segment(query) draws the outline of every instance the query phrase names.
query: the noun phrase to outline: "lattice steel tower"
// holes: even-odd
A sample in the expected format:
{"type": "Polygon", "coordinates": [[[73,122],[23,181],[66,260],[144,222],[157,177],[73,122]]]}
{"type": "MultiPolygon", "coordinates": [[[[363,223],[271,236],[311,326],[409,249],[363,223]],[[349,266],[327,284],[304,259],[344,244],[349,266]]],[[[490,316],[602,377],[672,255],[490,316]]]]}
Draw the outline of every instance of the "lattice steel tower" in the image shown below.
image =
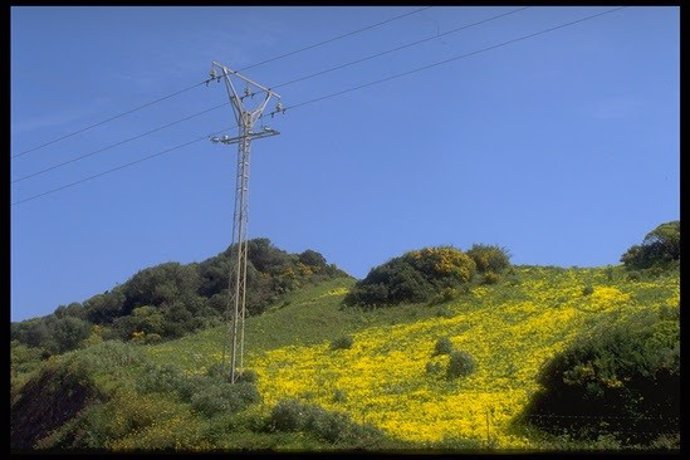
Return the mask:
{"type": "Polygon", "coordinates": [[[248,193],[250,154],[250,143],[254,139],[278,135],[277,131],[265,126],[259,133],[252,130],[257,120],[261,117],[271,98],[277,98],[278,102],[275,109],[271,114],[281,113],[285,110],[279,101],[280,97],[277,93],[241,75],[237,72],[213,60],[208,82],[224,80],[228,95],[239,130],[239,135],[235,137],[226,136],[212,137],[211,142],[226,144],[238,144],[235,199],[232,242],[231,247],[235,251],[230,253],[231,260],[227,312],[229,317],[230,367],[229,375],[231,383],[235,383],[243,368],[244,340],[244,324],[246,309],[246,298],[248,249],[247,242],[248,204],[248,193]],[[252,106],[246,103],[248,99],[253,100],[256,95],[261,96],[260,101],[252,106]],[[245,86],[243,94],[239,95],[236,88],[237,84],[245,86]]]}

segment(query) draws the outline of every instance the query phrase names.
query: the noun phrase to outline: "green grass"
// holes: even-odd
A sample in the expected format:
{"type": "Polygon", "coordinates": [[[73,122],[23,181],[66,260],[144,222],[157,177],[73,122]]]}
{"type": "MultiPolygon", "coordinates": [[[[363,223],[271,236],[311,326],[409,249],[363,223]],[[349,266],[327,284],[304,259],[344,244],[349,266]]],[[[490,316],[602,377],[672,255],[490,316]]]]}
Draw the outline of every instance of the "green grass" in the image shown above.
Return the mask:
{"type": "MultiPolygon", "coordinates": [[[[256,317],[250,317],[245,320],[245,349],[248,354],[257,354],[290,345],[314,345],[332,340],[366,328],[407,323],[442,315],[446,304],[430,305],[405,304],[394,307],[365,311],[355,308],[342,306],[342,298],[355,281],[349,277],[327,281],[298,291],[288,296],[285,301],[256,317]]],[[[228,330],[226,326],[211,328],[177,340],[141,347],[155,363],[173,363],[189,372],[200,373],[212,365],[221,361],[224,347],[227,353],[228,330]]],[[[467,305],[471,303],[472,295],[464,295],[467,305]]]]}
{"type": "MultiPolygon", "coordinates": [[[[246,450],[313,451],[347,449],[353,445],[332,445],[304,432],[267,432],[262,427],[272,408],[257,403],[237,414],[205,417],[194,411],[189,403],[172,394],[140,394],[136,386],[152,366],[173,365],[189,377],[204,375],[209,367],[222,361],[228,338],[227,326],[210,328],[176,340],[153,345],[101,344],[53,358],[50,363],[57,365],[75,360],[85,363],[96,386],[108,398],[56,432],[40,445],[47,447],[65,445],[77,433],[91,433],[94,446],[116,449],[246,450]]],[[[677,271],[637,281],[629,281],[622,267],[577,269],[571,268],[523,266],[503,275],[497,284],[485,285],[474,284],[470,291],[444,303],[407,305],[364,311],[356,308],[342,306],[342,299],[356,281],[350,278],[335,279],[307,286],[288,295],[260,316],[247,318],[245,334],[246,361],[286,346],[309,346],[330,343],[335,339],[371,329],[408,324],[435,319],[442,320],[538,298],[545,305],[557,306],[573,299],[552,286],[568,286],[580,293],[585,286],[614,286],[631,296],[630,307],[637,308],[666,304],[678,291],[679,276],[677,271]]],[[[580,449],[581,443],[528,432],[545,449],[580,449]]],[[[399,449],[424,451],[429,445],[417,445],[385,436],[378,440],[375,448],[394,451],[399,449]]],[[[474,442],[459,438],[436,443],[435,448],[457,450],[483,448],[474,442]]],[[[448,335],[481,333],[480,324],[465,324],[461,320],[448,335]]],[[[27,365],[32,372],[13,376],[13,395],[21,393],[20,385],[41,370],[27,365]]],[[[515,324],[525,319],[531,313],[514,310],[502,316],[504,324],[515,324]]],[[[511,379],[515,369],[507,362],[484,363],[495,367],[511,379]]],[[[592,315],[592,321],[583,323],[583,329],[590,327],[603,315],[592,315]]],[[[395,387],[386,391],[404,392],[410,389],[395,387]]],[[[554,337],[553,343],[563,340],[562,336],[554,337]]],[[[606,440],[601,440],[600,447],[607,448],[606,440]]],[[[443,389],[451,384],[441,382],[443,389]]],[[[397,346],[392,340],[387,346],[397,346]]]]}

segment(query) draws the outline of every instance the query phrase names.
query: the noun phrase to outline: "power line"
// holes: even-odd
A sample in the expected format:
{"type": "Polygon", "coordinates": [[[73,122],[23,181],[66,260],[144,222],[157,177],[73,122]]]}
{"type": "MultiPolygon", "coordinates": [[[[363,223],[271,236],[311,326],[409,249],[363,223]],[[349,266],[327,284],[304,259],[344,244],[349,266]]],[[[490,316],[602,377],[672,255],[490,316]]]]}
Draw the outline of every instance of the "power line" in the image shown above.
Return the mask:
{"type": "MultiPolygon", "coordinates": [[[[273,88],[283,87],[298,82],[303,81],[353,65],[367,61],[388,54],[405,49],[418,44],[458,32],[465,29],[486,23],[518,12],[530,8],[528,7],[523,7],[488,18],[481,21],[455,28],[444,33],[419,40],[391,49],[334,67],[312,74],[300,77],[296,79],[274,86],[273,88]]],[[[139,139],[153,133],[221,107],[227,104],[226,103],[201,112],[200,112],[162,126],[95,151],[38,171],[34,173],[24,176],[11,182],[13,184],[26,180],[94,155],[134,140],[139,139]]],[[[420,11],[428,8],[423,8],[412,13],[408,13],[361,30],[365,30],[373,27],[420,11]]],[[[356,31],[345,35],[353,35],[356,31]]],[[[319,44],[311,46],[314,47],[319,44]]]]}
{"type": "Polygon", "coordinates": [[[206,83],[206,80],[175,92],[144,104],[127,111],[118,114],[100,122],[88,126],[35,147],[21,152],[11,157],[13,159],[17,158],[29,153],[73,136],[115,120],[140,110],[176,96],[206,83]]]}
{"type": "Polygon", "coordinates": [[[451,62],[495,49],[524,40],[583,22],[607,14],[626,8],[625,6],[611,9],[604,12],[595,14],[534,33],[526,35],[478,50],[421,67],[364,84],[324,96],[319,97],[285,108],[286,109],[293,109],[351,92],[419,72],[451,62]]]}
{"type": "Polygon", "coordinates": [[[52,166],[12,181],[11,185],[59,168],[66,165],[70,164],[113,148],[154,133],[161,130],[210,112],[217,109],[228,105],[228,103],[223,103],[202,111],[174,121],[145,132],[133,137],[128,138],[105,147],[52,166]]]}
{"type": "Polygon", "coordinates": [[[391,49],[362,58],[321,71],[317,72],[313,74],[297,78],[287,82],[275,86],[272,88],[278,88],[309,79],[356,64],[376,58],[432,40],[461,31],[465,29],[486,23],[518,12],[530,8],[528,7],[523,7],[485,19],[481,21],[455,28],[441,34],[432,36],[419,40],[391,49]]]}
{"type": "Polygon", "coordinates": [[[205,136],[199,137],[187,142],[139,159],[110,169],[102,172],[79,180],[44,192],[13,203],[10,205],[12,206],[28,202],[41,197],[78,185],[88,181],[117,171],[125,168],[171,152],[200,141],[205,140],[212,136],[217,135],[228,130],[229,129],[224,129],[205,136]]]}
{"type": "MultiPolygon", "coordinates": [[[[134,108],[120,113],[101,121],[87,126],[32,148],[23,151],[15,155],[11,156],[11,160],[27,154],[89,130],[156,104],[181,94],[204,84],[206,84],[211,80],[205,80],[188,87],[187,87],[134,108]]],[[[360,33],[423,11],[432,7],[424,7],[413,11],[402,14],[378,23],[340,35],[306,47],[277,56],[242,68],[241,71],[255,67],[296,54],[360,33]]]]}
{"type": "Polygon", "coordinates": [[[346,33],[300,49],[286,53],[282,55],[259,62],[239,69],[239,71],[243,71],[277,60],[305,51],[348,37],[380,26],[408,16],[416,14],[428,9],[432,7],[423,7],[389,19],[351,32],[346,33]]]}
{"type": "MultiPolygon", "coordinates": [[[[572,21],[537,32],[519,37],[494,45],[418,68],[367,83],[296,104],[285,109],[294,109],[361,89],[415,73],[444,64],[485,52],[530,38],[548,33],[563,28],[593,19],[597,17],[617,11],[627,7],[617,7],[609,10],[572,21]]],[[[12,203],[11,206],[21,204],[56,192],[82,183],[87,181],[116,171],[135,164],[157,157],[220,133],[235,127],[231,127],[220,131],[171,148],[123,165],[66,185],[58,188],[49,190],[40,194],[12,203]]],[[[272,112],[264,115],[258,118],[263,118],[267,115],[273,116],[276,112],[272,112]]]]}
{"type": "MultiPolygon", "coordinates": [[[[303,81],[353,65],[367,61],[388,54],[405,49],[418,44],[458,32],[465,29],[486,23],[518,12],[530,8],[528,7],[523,7],[488,18],[481,21],[455,28],[444,33],[419,40],[391,49],[334,67],[309,75],[303,76],[288,82],[282,83],[273,87],[274,88],[284,87],[297,82],[303,81]]],[[[119,142],[103,148],[41,170],[12,181],[11,183],[14,184],[37,176],[89,157],[134,140],[139,139],[153,133],[221,107],[227,104],[226,103],[192,115],[119,142]]],[[[428,8],[423,8],[410,13],[405,14],[360,30],[367,30],[371,28],[414,13],[416,13],[428,8]]],[[[338,37],[320,43],[323,44],[332,41],[338,38],[338,37]]],[[[345,35],[351,35],[359,31],[355,31],[345,35]]],[[[318,46],[319,44],[311,46],[313,47],[318,46]]]]}

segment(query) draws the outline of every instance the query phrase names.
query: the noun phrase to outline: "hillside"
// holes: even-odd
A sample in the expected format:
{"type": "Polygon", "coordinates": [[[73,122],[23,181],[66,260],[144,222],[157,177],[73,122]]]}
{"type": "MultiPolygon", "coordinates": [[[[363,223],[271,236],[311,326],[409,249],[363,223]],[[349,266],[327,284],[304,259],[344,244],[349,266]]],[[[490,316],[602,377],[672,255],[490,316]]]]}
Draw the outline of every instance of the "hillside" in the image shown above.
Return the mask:
{"type": "MultiPolygon", "coordinates": [[[[236,256],[236,247],[232,246],[219,254],[198,263],[183,264],[168,262],[141,270],[123,283],[83,301],[60,306],[52,314],[11,324],[11,339],[21,354],[31,354],[45,358],[105,340],[117,340],[153,343],[181,337],[192,332],[224,323],[227,306],[229,274],[236,256]]],[[[349,276],[314,250],[307,250],[299,254],[291,254],[274,246],[268,238],[258,238],[247,241],[248,248],[246,305],[247,315],[259,315],[269,306],[281,301],[283,296],[306,285],[329,279],[349,276]]]]}
{"type": "MultiPolygon", "coordinates": [[[[330,279],[291,292],[260,315],[248,318],[246,333],[246,367],[255,372],[259,400],[250,393],[215,396],[210,377],[222,359],[226,328],[215,327],[160,344],[123,344],[111,341],[49,359],[52,373],[77,374],[82,397],[65,424],[63,420],[28,438],[29,445],[44,448],[173,449],[192,450],[239,449],[315,450],[340,448],[399,449],[609,449],[633,445],[606,437],[589,442],[551,435],[529,426],[521,415],[539,386],[537,379],[541,366],[578,337],[601,326],[619,323],[644,311],[677,325],[679,306],[679,274],[677,269],[646,277],[629,276],[622,267],[597,268],[517,267],[497,284],[473,284],[467,292],[445,303],[404,304],[391,308],[368,310],[343,307],[342,301],[355,282],[349,278],[330,279]],[[455,347],[474,356],[478,370],[463,379],[448,380],[436,370],[448,366],[448,355],[432,356],[437,339],[447,336],[455,347]],[[291,426],[277,424],[278,405],[289,415],[289,405],[312,414],[310,423],[291,426]],[[333,340],[349,335],[352,339],[351,348],[333,349],[333,340]],[[215,409],[212,402],[227,401],[225,408],[215,409]],[[360,434],[333,437],[334,432],[360,434]],[[187,390],[192,381],[198,390],[187,390]],[[150,382],[159,377],[158,387],[150,382]]],[[[12,393],[14,404],[37,396],[30,391],[42,373],[31,370],[20,379],[30,383],[12,393]]],[[[16,426],[28,426],[13,407],[12,440],[19,439],[16,426]]],[[[44,395],[45,405],[61,393],[44,395]]]]}

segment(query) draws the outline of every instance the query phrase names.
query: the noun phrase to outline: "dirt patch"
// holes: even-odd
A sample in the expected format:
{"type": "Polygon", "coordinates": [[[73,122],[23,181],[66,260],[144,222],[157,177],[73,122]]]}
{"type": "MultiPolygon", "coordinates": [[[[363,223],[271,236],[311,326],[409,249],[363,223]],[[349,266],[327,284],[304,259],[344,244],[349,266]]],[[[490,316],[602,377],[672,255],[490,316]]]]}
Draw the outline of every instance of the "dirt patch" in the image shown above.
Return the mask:
{"type": "Polygon", "coordinates": [[[61,426],[76,415],[86,407],[97,393],[96,389],[90,380],[81,373],[73,370],[49,368],[45,370],[24,385],[11,407],[10,428],[10,442],[12,450],[28,450],[33,448],[36,442],[61,426]]]}

